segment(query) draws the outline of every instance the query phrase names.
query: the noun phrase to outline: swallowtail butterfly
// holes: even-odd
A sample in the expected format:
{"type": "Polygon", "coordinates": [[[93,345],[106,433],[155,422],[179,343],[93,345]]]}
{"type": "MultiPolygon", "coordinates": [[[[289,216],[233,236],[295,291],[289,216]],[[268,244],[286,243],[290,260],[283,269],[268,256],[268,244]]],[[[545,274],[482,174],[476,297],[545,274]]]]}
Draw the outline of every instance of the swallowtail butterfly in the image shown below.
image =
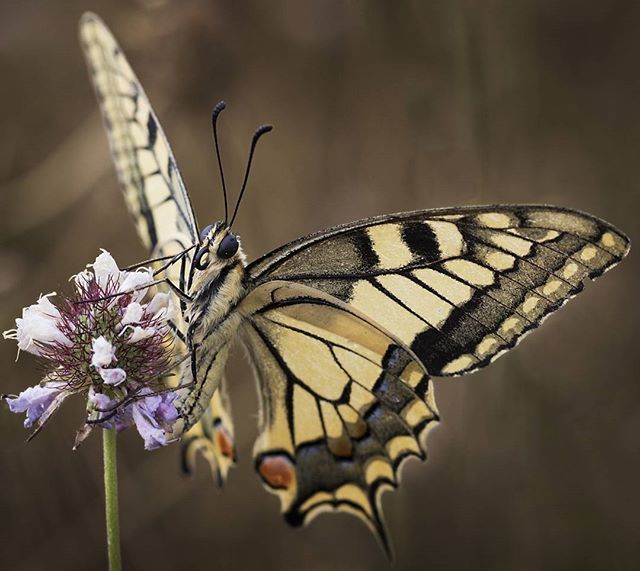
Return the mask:
{"type": "MultiPolygon", "coordinates": [[[[228,216],[225,191],[225,218],[200,231],[186,190],[165,135],[140,84],[111,33],[97,16],[87,13],[80,23],[81,40],[99,102],[124,196],[140,236],[153,258],[168,260],[163,273],[169,281],[162,286],[178,295],[182,311],[175,325],[176,340],[188,356],[180,366],[179,414],[174,436],[182,437],[185,466],[192,466],[198,451],[204,453],[222,482],[234,460],[233,429],[223,369],[232,343],[239,337],[249,354],[261,394],[260,433],[254,449],[255,468],[269,491],[279,496],[286,521],[300,526],[323,510],[347,511],[363,520],[389,550],[379,502],[383,490],[397,487],[401,462],[412,455],[425,459],[425,436],[439,420],[430,378],[464,375],[482,368],[510,349],[582,288],[586,279],[594,279],[621,261],[630,248],[626,236],[610,224],[583,212],[543,205],[504,205],[444,208],[378,216],[331,228],[293,241],[247,264],[237,235],[228,216]]],[[[269,128],[261,128],[253,138],[249,166],[257,138],[269,128]]],[[[216,120],[223,104],[214,110],[214,136],[216,120]]]]}

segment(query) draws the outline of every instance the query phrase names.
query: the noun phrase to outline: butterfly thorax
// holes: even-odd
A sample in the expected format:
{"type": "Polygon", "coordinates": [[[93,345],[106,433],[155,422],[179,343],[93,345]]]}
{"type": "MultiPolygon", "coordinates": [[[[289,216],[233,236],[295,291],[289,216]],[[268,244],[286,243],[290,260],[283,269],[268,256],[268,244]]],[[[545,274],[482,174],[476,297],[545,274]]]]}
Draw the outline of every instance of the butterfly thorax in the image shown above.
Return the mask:
{"type": "Polygon", "coordinates": [[[179,392],[178,408],[180,419],[173,430],[176,436],[187,430],[200,419],[221,382],[231,343],[237,332],[243,318],[237,310],[238,304],[246,295],[246,280],[245,257],[239,245],[227,259],[219,255],[220,244],[225,237],[233,235],[225,231],[215,232],[214,236],[202,246],[194,258],[194,266],[191,274],[190,301],[185,302],[184,315],[187,324],[186,343],[191,356],[182,364],[181,385],[188,387],[179,392]]]}

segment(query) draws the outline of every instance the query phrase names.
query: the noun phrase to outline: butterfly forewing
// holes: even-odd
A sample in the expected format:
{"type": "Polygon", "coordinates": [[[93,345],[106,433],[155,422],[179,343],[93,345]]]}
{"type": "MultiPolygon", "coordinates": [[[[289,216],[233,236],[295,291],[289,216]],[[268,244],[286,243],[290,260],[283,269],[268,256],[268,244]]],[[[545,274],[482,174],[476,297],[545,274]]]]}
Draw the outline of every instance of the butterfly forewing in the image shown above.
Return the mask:
{"type": "Polygon", "coordinates": [[[126,200],[142,241],[155,255],[169,242],[178,241],[182,250],[197,241],[197,226],[189,198],[181,178],[168,142],[144,91],[113,36],[99,18],[92,14],[84,16],[80,30],[81,40],[92,79],[102,111],[113,156],[126,200]]]}
{"type": "Polygon", "coordinates": [[[378,217],[339,227],[302,239],[269,254],[249,266],[248,270],[258,284],[274,279],[301,283],[328,293],[356,308],[395,335],[417,355],[431,376],[447,376],[473,372],[515,345],[524,334],[539,325],[544,318],[581,290],[586,278],[594,279],[621,260],[629,249],[628,239],[609,224],[584,213],[548,206],[490,206],[423,211],[378,217]]]}
{"type": "MultiPolygon", "coordinates": [[[[168,142],[144,91],[117,42],[102,20],[93,14],[84,14],[80,26],[80,37],[93,84],[101,109],[113,158],[129,211],[135,223],[140,238],[152,257],[172,256],[198,242],[198,228],[189,197],[168,142]]],[[[186,448],[183,452],[186,467],[194,467],[194,451],[201,450],[209,460],[215,460],[212,466],[223,479],[233,458],[233,428],[226,400],[219,397],[213,400],[201,423],[193,428],[184,441],[186,448]]],[[[190,251],[182,260],[166,268],[166,276],[183,290],[187,290],[189,271],[193,255],[190,251]]],[[[176,336],[175,347],[179,355],[187,350],[184,340],[187,327],[181,312],[175,321],[176,336]]]]}

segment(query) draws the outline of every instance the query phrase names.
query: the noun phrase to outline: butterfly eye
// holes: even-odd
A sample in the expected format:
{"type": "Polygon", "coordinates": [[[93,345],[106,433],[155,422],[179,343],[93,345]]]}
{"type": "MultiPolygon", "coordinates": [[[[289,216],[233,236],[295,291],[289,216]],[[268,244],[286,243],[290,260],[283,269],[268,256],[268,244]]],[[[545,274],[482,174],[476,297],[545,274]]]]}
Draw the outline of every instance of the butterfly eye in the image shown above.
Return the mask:
{"type": "Polygon", "coordinates": [[[209,225],[208,225],[201,231],[200,236],[200,242],[203,242],[206,237],[209,233],[213,227],[213,225],[211,224],[209,225]]]}
{"type": "Polygon", "coordinates": [[[230,258],[237,252],[239,244],[237,239],[235,235],[231,234],[227,234],[222,240],[219,245],[217,253],[219,257],[226,259],[230,258]]]}
{"type": "Polygon", "coordinates": [[[209,251],[206,247],[199,250],[194,260],[195,267],[199,270],[204,270],[208,266],[209,260],[209,251]]]}

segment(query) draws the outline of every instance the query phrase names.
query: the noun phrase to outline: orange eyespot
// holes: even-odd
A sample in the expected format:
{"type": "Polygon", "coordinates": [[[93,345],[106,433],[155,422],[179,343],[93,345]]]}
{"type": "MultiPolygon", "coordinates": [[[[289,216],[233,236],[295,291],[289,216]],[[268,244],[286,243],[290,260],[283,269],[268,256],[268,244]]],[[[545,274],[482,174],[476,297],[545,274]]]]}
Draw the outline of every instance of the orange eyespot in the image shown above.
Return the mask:
{"type": "Polygon", "coordinates": [[[220,426],[216,428],[215,437],[216,446],[222,455],[228,458],[234,458],[235,454],[232,440],[226,430],[220,426]]]}
{"type": "Polygon", "coordinates": [[[267,456],[261,460],[258,470],[261,476],[268,485],[273,488],[289,488],[294,478],[294,468],[292,463],[285,455],[278,455],[274,456],[267,456]]]}

